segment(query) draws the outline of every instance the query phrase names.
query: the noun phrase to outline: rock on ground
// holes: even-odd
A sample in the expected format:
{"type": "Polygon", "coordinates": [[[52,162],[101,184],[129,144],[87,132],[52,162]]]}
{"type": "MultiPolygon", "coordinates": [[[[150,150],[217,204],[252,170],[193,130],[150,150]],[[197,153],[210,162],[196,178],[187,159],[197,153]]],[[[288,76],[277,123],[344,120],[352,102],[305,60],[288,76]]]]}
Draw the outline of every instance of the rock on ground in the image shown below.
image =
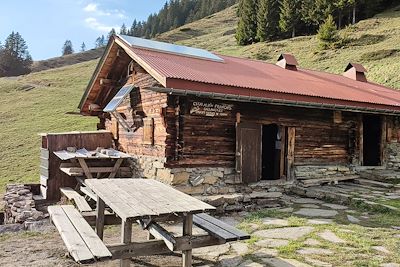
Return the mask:
{"type": "Polygon", "coordinates": [[[283,226],[287,226],[289,225],[288,221],[283,219],[273,218],[272,218],[267,217],[262,219],[262,223],[266,225],[272,225],[283,226]]]}
{"type": "Polygon", "coordinates": [[[335,210],[320,209],[308,208],[301,208],[301,209],[293,213],[295,214],[310,217],[333,217],[337,215],[339,213],[335,210]]]}
{"type": "Polygon", "coordinates": [[[303,226],[301,227],[287,227],[272,229],[257,231],[253,234],[256,236],[264,238],[281,239],[287,239],[294,240],[302,237],[310,233],[314,230],[314,227],[308,226],[303,226]]]}
{"type": "Polygon", "coordinates": [[[333,254],[333,251],[329,250],[330,249],[314,248],[303,248],[298,250],[297,249],[297,253],[301,254],[302,255],[313,255],[313,254],[328,255],[333,254]]]}
{"type": "Polygon", "coordinates": [[[318,234],[318,235],[322,238],[330,242],[335,243],[345,243],[346,241],[338,237],[336,234],[329,230],[327,230],[318,234]]]}
{"type": "Polygon", "coordinates": [[[360,219],[357,218],[351,215],[347,215],[347,217],[350,222],[355,224],[360,223],[360,219]]]}
{"type": "Polygon", "coordinates": [[[275,258],[269,258],[265,259],[262,259],[262,260],[267,266],[274,267],[311,267],[310,265],[303,263],[293,259],[275,258]]]}
{"type": "Polygon", "coordinates": [[[259,241],[258,241],[255,243],[257,246],[270,248],[274,248],[288,245],[289,243],[289,241],[288,240],[280,239],[264,239],[259,241]]]}

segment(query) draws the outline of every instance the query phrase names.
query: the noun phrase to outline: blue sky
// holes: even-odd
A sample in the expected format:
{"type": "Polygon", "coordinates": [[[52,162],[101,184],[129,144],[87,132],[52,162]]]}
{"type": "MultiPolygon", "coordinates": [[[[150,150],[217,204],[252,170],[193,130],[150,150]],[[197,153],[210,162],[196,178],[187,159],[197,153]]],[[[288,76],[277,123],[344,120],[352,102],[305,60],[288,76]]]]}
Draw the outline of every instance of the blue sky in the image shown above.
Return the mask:
{"type": "Polygon", "coordinates": [[[149,14],[156,12],[162,8],[165,0],[53,0],[23,0],[19,1],[7,0],[1,1],[0,16],[0,42],[4,44],[4,39],[13,31],[18,31],[28,44],[29,50],[34,60],[39,60],[53,57],[60,56],[62,46],[66,39],[70,39],[72,41],[75,51],[78,51],[82,42],[85,42],[87,49],[93,48],[95,39],[102,34],[106,35],[112,27],[119,28],[124,23],[130,26],[134,19],[145,20],[149,14]]]}

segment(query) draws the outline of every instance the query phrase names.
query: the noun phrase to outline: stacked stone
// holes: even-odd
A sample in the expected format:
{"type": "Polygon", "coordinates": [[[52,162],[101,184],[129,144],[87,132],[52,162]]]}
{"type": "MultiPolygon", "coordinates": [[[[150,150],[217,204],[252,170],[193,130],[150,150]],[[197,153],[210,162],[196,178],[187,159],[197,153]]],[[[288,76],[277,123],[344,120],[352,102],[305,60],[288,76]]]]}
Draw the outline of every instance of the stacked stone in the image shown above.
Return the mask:
{"type": "Polygon", "coordinates": [[[310,165],[307,165],[303,166],[296,166],[295,171],[295,175],[298,180],[313,179],[318,179],[332,176],[333,177],[337,177],[349,175],[354,174],[350,168],[346,166],[326,166],[310,165]]]}
{"type": "Polygon", "coordinates": [[[399,170],[400,168],[400,143],[388,143],[387,146],[387,151],[388,155],[387,160],[387,168],[390,169],[399,170]]]}
{"type": "Polygon", "coordinates": [[[182,192],[195,196],[216,207],[218,212],[232,211],[253,210],[269,207],[275,207],[280,206],[284,182],[280,187],[271,187],[271,183],[264,181],[248,185],[236,182],[236,178],[235,168],[211,167],[185,168],[165,168],[165,158],[161,158],[145,156],[137,156],[132,163],[134,177],[140,177],[158,180],[171,185],[182,192]]]}
{"type": "Polygon", "coordinates": [[[5,224],[21,223],[32,221],[36,221],[40,220],[44,218],[44,214],[35,208],[35,204],[31,190],[30,186],[19,184],[11,184],[7,185],[6,192],[4,197],[5,203],[5,224]]]}

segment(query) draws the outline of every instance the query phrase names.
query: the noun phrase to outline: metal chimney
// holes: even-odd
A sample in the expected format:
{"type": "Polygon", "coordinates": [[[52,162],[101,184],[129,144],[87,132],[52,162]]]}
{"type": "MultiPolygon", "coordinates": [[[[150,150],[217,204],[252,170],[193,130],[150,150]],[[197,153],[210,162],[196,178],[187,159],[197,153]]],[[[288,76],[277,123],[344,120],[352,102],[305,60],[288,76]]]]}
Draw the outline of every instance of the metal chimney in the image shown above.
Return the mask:
{"type": "Polygon", "coordinates": [[[345,69],[345,71],[342,75],[346,77],[357,81],[367,82],[366,75],[364,74],[368,71],[360,64],[356,63],[349,63],[345,69]]]}
{"type": "Polygon", "coordinates": [[[298,63],[296,59],[293,55],[289,54],[281,54],[278,59],[278,62],[275,64],[285,69],[296,71],[297,71],[297,67],[298,63]]]}

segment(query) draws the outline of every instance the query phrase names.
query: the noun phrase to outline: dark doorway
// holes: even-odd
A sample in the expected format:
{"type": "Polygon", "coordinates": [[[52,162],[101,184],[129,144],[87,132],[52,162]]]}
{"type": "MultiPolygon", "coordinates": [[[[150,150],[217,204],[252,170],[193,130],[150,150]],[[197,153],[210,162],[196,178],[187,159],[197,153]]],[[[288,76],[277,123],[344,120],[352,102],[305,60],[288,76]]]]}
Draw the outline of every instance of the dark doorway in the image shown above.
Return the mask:
{"type": "Polygon", "coordinates": [[[376,115],[364,115],[363,118],[363,166],[381,166],[381,140],[382,130],[381,132],[382,122],[380,116],[376,115]]]}
{"type": "Polygon", "coordinates": [[[263,125],[262,132],[262,180],[276,180],[280,178],[281,144],[281,135],[279,126],[275,124],[268,125],[263,125]]]}

